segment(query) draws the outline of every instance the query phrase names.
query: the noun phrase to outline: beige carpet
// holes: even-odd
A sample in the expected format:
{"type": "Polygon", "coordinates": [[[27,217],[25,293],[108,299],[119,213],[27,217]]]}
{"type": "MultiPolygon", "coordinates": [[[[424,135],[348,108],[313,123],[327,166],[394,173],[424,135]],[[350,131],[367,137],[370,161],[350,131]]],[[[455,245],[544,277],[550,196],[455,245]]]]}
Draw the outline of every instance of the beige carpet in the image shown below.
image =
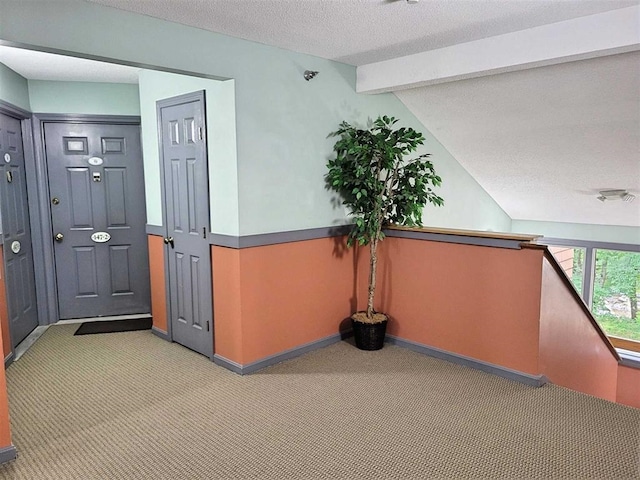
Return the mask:
{"type": "Polygon", "coordinates": [[[75,325],[53,327],[7,372],[14,440],[20,458],[0,468],[0,479],[283,479],[554,478],[640,478],[640,411],[553,386],[534,388],[390,346],[378,352],[361,352],[348,343],[340,343],[248,376],[240,377],[179,346],[162,341],[147,331],[72,337],[75,325]]]}

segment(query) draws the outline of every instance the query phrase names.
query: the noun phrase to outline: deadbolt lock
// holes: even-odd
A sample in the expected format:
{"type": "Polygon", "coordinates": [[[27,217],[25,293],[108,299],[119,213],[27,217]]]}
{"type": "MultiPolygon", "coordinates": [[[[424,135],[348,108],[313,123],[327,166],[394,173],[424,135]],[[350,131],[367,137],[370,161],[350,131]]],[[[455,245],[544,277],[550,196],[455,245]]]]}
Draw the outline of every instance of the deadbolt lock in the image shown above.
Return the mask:
{"type": "Polygon", "coordinates": [[[62,233],[57,233],[54,238],[57,242],[61,242],[63,240],[64,236],[62,233]]]}
{"type": "Polygon", "coordinates": [[[53,205],[58,205],[60,202],[59,198],[55,197],[51,199],[51,201],[53,205]]]}

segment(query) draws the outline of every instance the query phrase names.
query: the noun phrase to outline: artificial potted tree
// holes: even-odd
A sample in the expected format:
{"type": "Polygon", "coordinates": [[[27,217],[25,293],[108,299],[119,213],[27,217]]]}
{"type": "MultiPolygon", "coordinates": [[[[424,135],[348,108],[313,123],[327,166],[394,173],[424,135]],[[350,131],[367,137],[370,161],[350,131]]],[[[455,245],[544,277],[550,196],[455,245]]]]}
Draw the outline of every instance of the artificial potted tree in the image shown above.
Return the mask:
{"type": "Polygon", "coordinates": [[[385,236],[382,228],[388,225],[422,226],[422,209],[428,202],[440,207],[445,201],[431,189],[441,184],[441,179],[435,172],[432,162],[428,160],[429,154],[423,154],[411,159],[405,158],[425,142],[424,136],[412,128],[396,127],[397,119],[381,115],[366,129],[360,129],[342,121],[339,129],[329,135],[338,138],[334,146],[335,158],[328,161],[327,185],[342,197],[343,203],[350,211],[354,222],[347,240],[347,245],[370,246],[367,311],[354,313],[351,317],[356,346],[364,350],[376,350],[382,348],[388,319],[386,314],[374,311],[378,246],[385,236]]]}

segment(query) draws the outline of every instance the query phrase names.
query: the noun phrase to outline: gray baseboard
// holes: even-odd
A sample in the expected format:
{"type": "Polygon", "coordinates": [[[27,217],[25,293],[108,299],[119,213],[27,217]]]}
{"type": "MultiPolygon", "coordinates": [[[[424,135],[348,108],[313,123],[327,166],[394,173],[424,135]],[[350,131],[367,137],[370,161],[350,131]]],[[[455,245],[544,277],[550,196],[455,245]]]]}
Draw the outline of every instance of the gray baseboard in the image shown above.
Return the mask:
{"type": "Polygon", "coordinates": [[[171,341],[171,340],[168,333],[161,330],[154,326],[152,326],[152,333],[157,336],[167,341],[171,341]]]}
{"type": "Polygon", "coordinates": [[[540,387],[548,382],[547,378],[543,375],[533,375],[503,367],[469,357],[461,355],[407,340],[402,339],[392,335],[386,335],[386,341],[391,344],[406,348],[413,351],[478,370],[531,386],[540,387]]]}
{"type": "MultiPolygon", "coordinates": [[[[403,339],[390,335],[386,335],[386,342],[395,345],[423,354],[461,365],[476,369],[527,385],[539,387],[547,383],[547,378],[543,375],[533,375],[511,369],[425,345],[403,339]]],[[[279,353],[245,365],[240,364],[217,354],[213,358],[214,363],[240,375],[251,374],[262,369],[299,356],[320,348],[325,347],[342,340],[352,335],[352,331],[346,331],[279,353]]]]}
{"type": "Polygon", "coordinates": [[[13,363],[14,359],[14,354],[12,350],[5,358],[4,361],[5,369],[13,363]]]}
{"type": "Polygon", "coordinates": [[[0,464],[8,462],[16,459],[17,457],[17,451],[15,447],[16,446],[11,445],[10,446],[2,448],[0,448],[0,464]]]}
{"type": "Polygon", "coordinates": [[[233,372],[241,375],[247,372],[243,372],[243,366],[238,363],[221,356],[217,354],[214,354],[213,361],[215,364],[227,369],[233,372]]]}
{"type": "Polygon", "coordinates": [[[343,332],[326,337],[282,352],[245,365],[242,365],[216,354],[214,356],[214,363],[242,375],[253,373],[262,369],[307,353],[317,349],[323,348],[330,345],[338,342],[350,336],[351,332],[343,332]]]}

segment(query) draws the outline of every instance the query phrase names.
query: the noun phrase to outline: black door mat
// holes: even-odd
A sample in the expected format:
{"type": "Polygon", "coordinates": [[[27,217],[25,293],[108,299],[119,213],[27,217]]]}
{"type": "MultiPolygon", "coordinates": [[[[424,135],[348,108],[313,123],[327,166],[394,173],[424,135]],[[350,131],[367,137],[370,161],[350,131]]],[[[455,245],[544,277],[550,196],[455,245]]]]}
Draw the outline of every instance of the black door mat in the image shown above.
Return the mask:
{"type": "Polygon", "coordinates": [[[95,321],[82,323],[80,327],[76,331],[73,335],[83,335],[120,332],[143,330],[152,329],[152,318],[144,318],[142,319],[112,320],[110,321],[95,321]]]}

